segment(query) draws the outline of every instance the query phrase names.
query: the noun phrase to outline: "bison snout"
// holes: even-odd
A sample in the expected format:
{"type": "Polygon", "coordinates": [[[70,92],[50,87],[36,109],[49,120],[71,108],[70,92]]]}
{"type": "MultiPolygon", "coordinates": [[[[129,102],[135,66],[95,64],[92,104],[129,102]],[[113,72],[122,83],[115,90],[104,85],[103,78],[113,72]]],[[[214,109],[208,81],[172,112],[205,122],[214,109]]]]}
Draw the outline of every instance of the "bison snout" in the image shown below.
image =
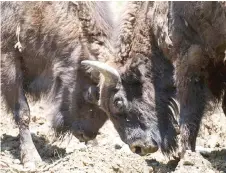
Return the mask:
{"type": "Polygon", "coordinates": [[[92,131],[91,129],[83,127],[81,124],[82,123],[73,123],[72,128],[72,130],[71,130],[74,136],[78,139],[79,139],[80,142],[87,142],[96,138],[97,134],[96,131],[92,131]]]}
{"type": "Polygon", "coordinates": [[[157,151],[158,150],[158,146],[157,145],[147,146],[137,144],[133,144],[129,146],[132,152],[137,154],[143,156],[149,153],[153,153],[157,151]]]}
{"type": "Polygon", "coordinates": [[[73,132],[73,135],[81,142],[87,142],[96,138],[97,134],[95,133],[89,132],[91,133],[87,133],[80,131],[81,132],[76,131],[78,132],[73,132]]]}

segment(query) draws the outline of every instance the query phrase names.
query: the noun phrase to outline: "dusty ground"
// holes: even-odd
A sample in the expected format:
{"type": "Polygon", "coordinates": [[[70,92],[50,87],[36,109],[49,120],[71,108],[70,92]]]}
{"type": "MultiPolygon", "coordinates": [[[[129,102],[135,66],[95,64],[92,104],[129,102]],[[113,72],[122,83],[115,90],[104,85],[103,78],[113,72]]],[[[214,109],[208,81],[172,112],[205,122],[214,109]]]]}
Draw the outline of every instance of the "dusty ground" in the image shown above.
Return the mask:
{"type": "MultiPolygon", "coordinates": [[[[194,173],[202,172],[209,173],[218,172],[222,173],[226,171],[226,118],[221,110],[217,110],[204,118],[197,144],[197,149],[202,151],[203,147],[208,148],[209,152],[205,152],[202,154],[188,152],[183,160],[178,163],[171,158],[166,158],[159,152],[148,156],[142,157],[132,153],[129,149],[127,145],[122,142],[113,127],[112,122],[107,122],[101,130],[101,133],[96,140],[89,142],[86,146],[84,143],[80,143],[77,139],[69,135],[62,140],[54,140],[52,132],[44,114],[45,104],[41,103],[31,104],[31,116],[32,114],[31,130],[35,144],[40,154],[43,159],[43,163],[40,164],[35,172],[57,172],[61,173],[74,172],[94,172],[98,173],[103,172],[122,172],[126,173],[133,172],[154,172],[163,173],[167,172],[186,173],[194,173]]],[[[11,119],[12,118],[1,109],[1,123],[0,128],[1,142],[0,167],[2,172],[26,172],[21,165],[19,158],[19,144],[18,129],[11,119]]]]}

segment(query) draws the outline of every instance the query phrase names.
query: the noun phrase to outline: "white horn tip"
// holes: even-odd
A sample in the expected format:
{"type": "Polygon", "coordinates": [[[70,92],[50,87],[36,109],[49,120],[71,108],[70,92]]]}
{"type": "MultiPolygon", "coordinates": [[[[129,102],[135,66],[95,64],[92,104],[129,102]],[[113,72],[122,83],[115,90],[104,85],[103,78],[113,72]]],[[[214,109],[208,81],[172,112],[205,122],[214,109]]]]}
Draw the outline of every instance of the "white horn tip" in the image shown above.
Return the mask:
{"type": "Polygon", "coordinates": [[[83,65],[87,65],[92,67],[96,67],[96,68],[108,71],[113,74],[119,78],[120,78],[120,76],[116,69],[115,69],[112,67],[102,62],[97,61],[93,60],[85,60],[81,61],[82,66],[83,65]]]}

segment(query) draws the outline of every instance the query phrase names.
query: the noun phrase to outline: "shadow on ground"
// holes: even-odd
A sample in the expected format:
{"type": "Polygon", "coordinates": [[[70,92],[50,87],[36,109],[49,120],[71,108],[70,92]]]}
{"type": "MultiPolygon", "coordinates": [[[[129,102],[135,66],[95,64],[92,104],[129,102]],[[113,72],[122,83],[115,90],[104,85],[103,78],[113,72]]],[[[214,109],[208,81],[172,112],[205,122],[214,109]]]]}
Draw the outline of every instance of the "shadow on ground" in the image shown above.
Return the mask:
{"type": "Polygon", "coordinates": [[[145,160],[147,164],[147,165],[152,167],[154,172],[163,173],[167,172],[171,172],[174,171],[178,164],[179,160],[171,160],[166,164],[159,162],[154,159],[147,159],[145,160]]]}
{"type": "Polygon", "coordinates": [[[217,150],[213,151],[210,153],[206,154],[202,154],[204,158],[208,160],[212,165],[215,169],[221,172],[222,170],[225,173],[226,173],[226,149],[220,149],[222,150],[217,150]]]}
{"type": "MultiPolygon", "coordinates": [[[[203,154],[199,153],[202,155],[200,159],[204,159],[203,158],[207,160],[211,163],[212,167],[213,168],[221,173],[226,173],[226,149],[222,149],[218,150],[215,150],[209,153],[210,152],[202,153],[203,154]]],[[[154,159],[147,159],[145,160],[147,164],[147,165],[152,167],[154,172],[162,173],[169,172],[174,172],[176,169],[178,165],[179,161],[179,159],[177,160],[171,160],[166,164],[159,162],[154,159]]],[[[205,164],[199,163],[198,162],[196,166],[201,166],[205,167],[205,164]]],[[[180,169],[178,170],[183,172],[185,170],[180,169]]],[[[181,166],[185,167],[184,165],[181,166]]],[[[190,157],[189,159],[191,159],[190,157]]],[[[197,155],[198,157],[198,154],[197,155]]]]}
{"type": "MultiPolygon", "coordinates": [[[[55,145],[51,145],[48,140],[47,141],[44,137],[35,135],[36,134],[32,134],[32,138],[35,145],[41,157],[44,162],[49,163],[51,159],[51,161],[55,161],[64,157],[65,157],[66,153],[66,151],[64,148],[60,148],[55,145]]],[[[19,135],[15,137],[16,136],[6,135],[8,134],[3,134],[1,138],[1,151],[4,152],[9,152],[14,158],[15,159],[20,159],[20,154],[19,139],[19,135]]]]}

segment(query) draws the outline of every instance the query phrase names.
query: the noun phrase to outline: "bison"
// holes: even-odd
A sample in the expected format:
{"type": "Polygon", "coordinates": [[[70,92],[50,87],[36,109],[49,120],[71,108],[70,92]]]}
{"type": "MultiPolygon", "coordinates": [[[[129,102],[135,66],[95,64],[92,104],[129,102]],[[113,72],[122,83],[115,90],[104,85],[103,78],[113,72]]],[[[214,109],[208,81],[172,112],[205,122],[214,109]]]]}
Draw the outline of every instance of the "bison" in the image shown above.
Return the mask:
{"type": "Polygon", "coordinates": [[[202,117],[210,95],[212,95],[219,100],[223,97],[222,105],[225,113],[226,99],[226,67],[225,63],[226,51],[226,7],[224,2],[129,2],[125,9],[115,33],[115,42],[116,56],[113,61],[105,63],[98,61],[82,61],[82,64],[89,66],[101,73],[100,82],[99,81],[100,91],[98,105],[106,112],[114,124],[122,140],[129,145],[132,151],[141,155],[157,151],[159,147],[163,153],[168,154],[178,148],[177,135],[177,122],[175,119],[175,115],[179,114],[179,119],[181,138],[182,154],[187,149],[195,150],[196,139],[202,117]],[[176,97],[179,101],[179,105],[175,99],[176,97]]]}
{"type": "Polygon", "coordinates": [[[41,159],[33,143],[29,129],[30,115],[29,105],[27,101],[26,94],[32,95],[34,99],[39,99],[42,94],[47,95],[48,101],[54,105],[51,109],[53,127],[58,134],[64,133],[70,131],[81,140],[86,141],[95,138],[99,129],[107,119],[106,113],[95,104],[96,100],[94,99],[98,93],[98,88],[95,73],[90,74],[85,67],[80,65],[81,61],[87,59],[105,61],[111,57],[113,52],[110,41],[112,26],[108,8],[106,2],[1,2],[1,88],[2,96],[8,110],[13,113],[15,120],[19,127],[21,159],[25,167],[34,167],[36,161],[40,161],[41,159]]]}
{"type": "Polygon", "coordinates": [[[175,69],[174,75],[177,92],[177,98],[180,104],[180,117],[179,121],[180,125],[182,156],[187,148],[188,149],[195,151],[196,140],[202,118],[208,105],[208,101],[214,98],[214,100],[222,101],[222,107],[225,114],[226,98],[226,66],[225,62],[226,50],[226,9],[225,2],[171,2],[169,3],[158,3],[150,4],[150,9],[147,16],[152,16],[152,31],[158,44],[164,55],[168,57],[174,65],[175,69]]]}
{"type": "Polygon", "coordinates": [[[142,155],[157,151],[159,147],[163,152],[167,154],[176,149],[177,143],[176,137],[177,131],[177,123],[174,116],[179,112],[175,97],[176,92],[173,80],[173,67],[169,60],[167,59],[154,41],[153,37],[149,34],[150,30],[145,20],[145,14],[143,9],[145,3],[141,2],[133,2],[128,4],[119,25],[115,27],[118,29],[114,31],[115,53],[116,57],[104,63],[99,61],[92,61],[86,60],[81,63],[101,73],[99,84],[100,92],[98,105],[106,112],[113,123],[122,140],[129,145],[131,150],[136,153],[142,155]]]}

